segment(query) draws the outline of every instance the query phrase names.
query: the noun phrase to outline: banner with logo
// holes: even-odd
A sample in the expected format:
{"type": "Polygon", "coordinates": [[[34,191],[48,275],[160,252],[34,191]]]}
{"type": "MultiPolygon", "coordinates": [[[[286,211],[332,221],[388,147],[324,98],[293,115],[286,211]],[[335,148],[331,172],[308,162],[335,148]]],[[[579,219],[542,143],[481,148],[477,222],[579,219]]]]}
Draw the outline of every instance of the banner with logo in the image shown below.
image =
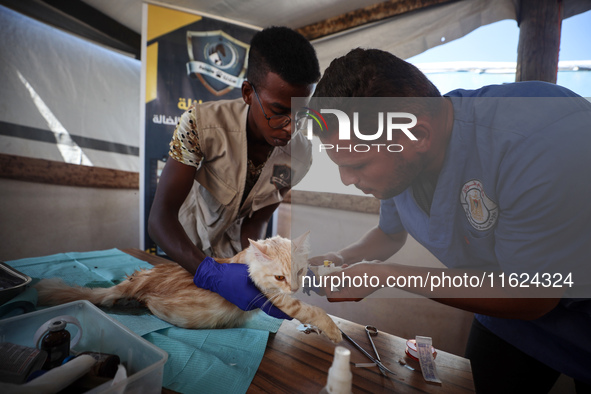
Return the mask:
{"type": "Polygon", "coordinates": [[[169,143],[182,113],[195,101],[199,102],[240,97],[242,82],[245,78],[250,40],[257,30],[253,28],[203,16],[193,12],[185,11],[149,4],[144,4],[143,41],[144,45],[142,78],[144,85],[144,110],[142,130],[142,151],[143,171],[141,176],[140,217],[141,248],[158,253],[157,247],[147,234],[147,222],[160,173],[168,157],[169,143]]]}

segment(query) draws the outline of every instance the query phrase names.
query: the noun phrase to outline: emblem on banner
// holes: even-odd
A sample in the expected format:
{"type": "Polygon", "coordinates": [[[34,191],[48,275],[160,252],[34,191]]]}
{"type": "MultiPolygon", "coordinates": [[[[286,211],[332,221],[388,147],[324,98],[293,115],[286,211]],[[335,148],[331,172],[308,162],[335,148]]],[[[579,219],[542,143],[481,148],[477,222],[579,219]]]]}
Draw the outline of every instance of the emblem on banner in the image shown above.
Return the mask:
{"type": "Polygon", "coordinates": [[[460,201],[465,211],[467,218],[470,223],[476,230],[483,231],[487,230],[493,227],[497,221],[499,212],[497,204],[493,201],[485,194],[483,186],[481,182],[477,180],[471,180],[463,185],[460,195],[460,201]]]}
{"type": "Polygon", "coordinates": [[[209,91],[215,95],[220,96],[235,88],[241,87],[246,71],[247,60],[249,45],[238,40],[220,30],[203,32],[187,31],[187,47],[190,61],[186,64],[188,75],[193,78],[198,78],[209,91]]]}

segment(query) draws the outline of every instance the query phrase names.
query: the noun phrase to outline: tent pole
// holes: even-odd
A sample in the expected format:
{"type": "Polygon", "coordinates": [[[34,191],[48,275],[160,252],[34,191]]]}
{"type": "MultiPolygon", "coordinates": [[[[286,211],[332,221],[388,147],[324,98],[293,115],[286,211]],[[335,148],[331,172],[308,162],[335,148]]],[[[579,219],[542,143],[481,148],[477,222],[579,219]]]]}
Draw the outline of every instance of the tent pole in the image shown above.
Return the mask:
{"type": "Polygon", "coordinates": [[[518,14],[518,24],[520,28],[516,74],[515,82],[534,80],[556,83],[560,45],[560,40],[563,9],[561,0],[520,0],[518,14]]]}

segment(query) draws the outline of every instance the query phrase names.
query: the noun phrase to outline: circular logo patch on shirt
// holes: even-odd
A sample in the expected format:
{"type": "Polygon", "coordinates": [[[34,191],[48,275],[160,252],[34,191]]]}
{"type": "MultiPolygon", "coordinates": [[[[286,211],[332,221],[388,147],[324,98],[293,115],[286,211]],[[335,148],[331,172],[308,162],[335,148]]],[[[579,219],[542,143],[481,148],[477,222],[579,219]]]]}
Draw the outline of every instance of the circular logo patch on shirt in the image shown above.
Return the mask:
{"type": "Polygon", "coordinates": [[[291,187],[292,171],[289,166],[285,165],[274,165],[273,169],[273,173],[271,177],[270,182],[279,190],[286,187],[291,187]]]}
{"type": "Polygon", "coordinates": [[[470,180],[463,185],[460,195],[460,201],[463,207],[469,222],[476,230],[483,231],[490,229],[494,226],[498,218],[498,205],[486,196],[482,184],[479,180],[470,180]]]}

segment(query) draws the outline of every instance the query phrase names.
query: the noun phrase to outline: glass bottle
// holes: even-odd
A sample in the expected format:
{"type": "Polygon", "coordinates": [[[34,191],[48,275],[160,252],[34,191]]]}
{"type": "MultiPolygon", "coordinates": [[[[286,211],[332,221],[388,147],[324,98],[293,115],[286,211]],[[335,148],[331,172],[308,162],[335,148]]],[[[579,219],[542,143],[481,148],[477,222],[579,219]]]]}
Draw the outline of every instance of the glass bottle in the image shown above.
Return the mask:
{"type": "Polygon", "coordinates": [[[65,328],[67,323],[62,320],[55,320],[48,328],[49,332],[44,336],[41,342],[41,349],[46,351],[48,355],[45,364],[43,365],[43,369],[48,370],[61,365],[63,361],[70,354],[70,333],[65,328]]]}

